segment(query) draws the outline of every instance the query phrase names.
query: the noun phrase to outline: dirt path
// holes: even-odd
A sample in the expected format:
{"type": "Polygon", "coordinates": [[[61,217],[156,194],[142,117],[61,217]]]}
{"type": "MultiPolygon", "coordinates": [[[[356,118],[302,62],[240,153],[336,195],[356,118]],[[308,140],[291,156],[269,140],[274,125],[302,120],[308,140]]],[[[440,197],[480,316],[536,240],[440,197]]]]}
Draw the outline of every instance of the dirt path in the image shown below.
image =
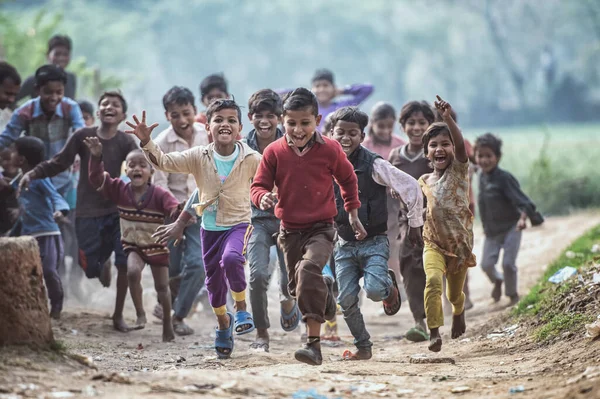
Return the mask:
{"type": "MultiPolygon", "coordinates": [[[[463,339],[455,341],[449,339],[447,326],[444,331],[444,347],[440,355],[428,354],[426,344],[414,344],[398,338],[413,324],[408,308],[405,304],[399,314],[391,318],[378,315],[379,305],[364,301],[362,309],[374,343],[374,358],[366,362],[342,362],[341,355],[345,348],[353,349],[352,340],[341,318],[339,319],[343,341],[339,347],[324,347],[324,365],[317,368],[302,365],[293,360],[293,353],[300,343],[300,330],[284,335],[278,322],[275,285],[273,286],[271,304],[272,340],[270,353],[254,353],[248,346],[254,336],[237,338],[233,360],[217,361],[212,348],[214,321],[211,315],[198,313],[189,321],[197,334],[167,344],[160,342],[160,326],[151,323],[145,330],[123,334],[112,331],[108,318],[114,293],[109,290],[89,291],[87,309],[68,307],[61,322],[54,327],[56,339],[63,341],[70,352],[92,357],[98,371],[83,368],[73,362],[52,363],[53,355],[40,355],[32,360],[31,354],[14,349],[0,352],[0,392],[18,389],[18,384],[35,384],[37,389],[30,391],[34,398],[51,390],[80,392],[108,397],[147,397],[151,391],[154,397],[183,397],[192,394],[208,397],[260,397],[279,398],[290,397],[298,391],[314,389],[325,398],[351,397],[390,397],[441,398],[459,396],[471,398],[510,397],[509,388],[521,385],[527,389],[518,397],[577,397],[579,385],[564,385],[567,379],[600,361],[598,351],[589,345],[568,343],[543,348],[529,343],[527,329],[518,325],[513,332],[487,337],[493,331],[506,328],[506,298],[498,306],[490,303],[490,284],[477,267],[471,271],[471,290],[475,308],[467,313],[468,331],[463,339]],[[419,364],[411,362],[411,357],[421,355],[431,358],[451,357],[456,363],[419,364]],[[452,388],[469,387],[469,391],[461,394],[452,393],[452,388]],[[112,372],[123,373],[119,376],[110,376],[112,372]]],[[[553,259],[573,240],[591,227],[600,223],[600,212],[586,212],[567,217],[551,218],[542,228],[528,230],[524,235],[519,260],[520,293],[524,294],[553,259]]],[[[150,311],[155,299],[146,283],[146,308],[150,311]]],[[[481,254],[482,236],[480,229],[476,231],[476,255],[481,254]]],[[[133,317],[134,311],[129,307],[126,314],[133,317]]],[[[597,396],[600,386],[592,386],[597,396]]]]}

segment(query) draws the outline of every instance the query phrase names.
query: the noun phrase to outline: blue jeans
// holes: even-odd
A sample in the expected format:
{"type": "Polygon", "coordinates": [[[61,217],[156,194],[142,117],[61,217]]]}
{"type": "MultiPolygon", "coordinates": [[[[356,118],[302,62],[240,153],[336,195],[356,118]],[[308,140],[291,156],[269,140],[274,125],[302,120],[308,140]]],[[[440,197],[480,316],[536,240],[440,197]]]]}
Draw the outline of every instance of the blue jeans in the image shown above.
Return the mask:
{"type": "Polygon", "coordinates": [[[173,305],[174,312],[175,316],[182,319],[187,317],[199,292],[204,285],[205,273],[202,257],[202,248],[200,240],[200,231],[201,219],[199,216],[196,223],[189,226],[184,230],[184,240],[176,247],[173,246],[173,242],[169,243],[170,256],[169,277],[173,278],[181,275],[181,280],[178,293],[173,305]]]}
{"type": "Polygon", "coordinates": [[[268,297],[267,293],[272,274],[275,268],[275,262],[270,262],[270,248],[275,245],[278,261],[279,271],[280,301],[292,300],[287,287],[288,283],[288,277],[285,262],[282,251],[276,245],[276,241],[272,236],[279,232],[280,224],[279,219],[267,218],[261,218],[252,220],[253,231],[248,243],[247,254],[250,271],[250,278],[249,282],[250,290],[250,301],[254,320],[256,328],[261,329],[268,329],[270,326],[268,315],[268,297]]]}
{"type": "Polygon", "coordinates": [[[339,289],[338,301],[347,324],[354,338],[354,343],[357,348],[370,348],[372,344],[359,308],[360,278],[364,277],[363,287],[368,298],[376,302],[382,301],[389,296],[392,286],[392,281],[388,273],[389,243],[387,235],[379,235],[360,241],[346,241],[339,239],[334,249],[334,256],[336,264],[336,277],[339,289]]]}

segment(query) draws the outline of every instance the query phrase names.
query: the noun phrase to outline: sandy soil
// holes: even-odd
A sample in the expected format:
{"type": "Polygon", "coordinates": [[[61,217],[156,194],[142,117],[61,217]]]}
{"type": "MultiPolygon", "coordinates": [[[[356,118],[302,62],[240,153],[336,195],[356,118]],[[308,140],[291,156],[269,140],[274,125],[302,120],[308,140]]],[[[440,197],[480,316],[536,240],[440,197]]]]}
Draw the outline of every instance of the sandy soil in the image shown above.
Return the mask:
{"type": "MultiPolygon", "coordinates": [[[[444,327],[444,348],[440,354],[427,353],[427,343],[415,344],[402,339],[403,333],[413,325],[407,303],[395,317],[379,316],[380,305],[364,300],[362,308],[375,345],[373,359],[365,362],[342,362],[341,355],[345,349],[353,349],[352,340],[342,318],[338,318],[342,342],[323,348],[324,363],[320,368],[300,364],[293,359],[293,353],[300,345],[300,329],[286,335],[279,327],[276,283],[272,285],[270,306],[272,339],[270,354],[249,349],[253,334],[236,338],[233,359],[225,361],[217,360],[212,346],[215,321],[211,313],[197,312],[188,322],[197,332],[190,337],[178,337],[174,343],[161,343],[160,326],[152,322],[143,330],[123,334],[112,330],[109,316],[114,295],[113,289],[101,289],[96,282],[84,282],[85,304],[69,298],[62,320],[53,325],[55,338],[63,342],[69,352],[93,358],[94,370],[53,352],[36,352],[23,348],[7,348],[0,350],[0,397],[74,397],[97,396],[117,398],[150,397],[171,398],[189,396],[220,397],[264,397],[273,398],[306,397],[336,398],[343,397],[385,397],[446,398],[458,396],[472,398],[508,397],[553,398],[600,397],[600,383],[595,380],[592,369],[588,369],[589,376],[576,382],[568,381],[579,376],[590,366],[600,366],[599,344],[585,339],[583,331],[546,347],[533,343],[527,326],[512,324],[507,315],[507,299],[492,305],[490,295],[491,285],[479,268],[470,271],[471,291],[475,307],[467,313],[468,333],[459,340],[449,340],[449,327],[444,327]],[[449,358],[455,363],[415,363],[414,357],[430,360],[449,358]],[[508,390],[521,385],[526,391],[511,395],[508,390]],[[300,392],[313,389],[313,396],[302,396],[300,392]],[[451,392],[463,388],[463,393],[451,392]]],[[[585,212],[566,217],[550,218],[543,227],[529,230],[524,234],[519,260],[520,293],[525,293],[552,260],[573,240],[590,228],[600,223],[600,212],[585,212]]],[[[145,271],[145,301],[149,317],[155,302],[149,271],[145,271]]],[[[476,230],[475,254],[481,254],[482,236],[480,228],[476,230]]],[[[135,314],[128,299],[126,314],[131,324],[135,314]]]]}

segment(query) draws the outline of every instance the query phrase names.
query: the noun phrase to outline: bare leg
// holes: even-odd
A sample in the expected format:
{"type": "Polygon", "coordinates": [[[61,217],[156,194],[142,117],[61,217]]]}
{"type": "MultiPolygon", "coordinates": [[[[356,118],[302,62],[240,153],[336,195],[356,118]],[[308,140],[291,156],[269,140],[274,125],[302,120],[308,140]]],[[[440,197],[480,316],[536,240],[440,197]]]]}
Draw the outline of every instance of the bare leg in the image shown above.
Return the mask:
{"type": "Polygon", "coordinates": [[[136,252],[130,252],[127,259],[127,275],[130,292],[133,303],[136,310],[137,321],[136,322],[135,329],[143,329],[147,321],[145,312],[143,306],[143,288],[141,283],[142,273],[145,263],[141,257],[136,252]]]}
{"type": "Polygon", "coordinates": [[[227,313],[223,315],[217,315],[218,326],[219,330],[224,330],[229,328],[230,324],[230,319],[228,314],[227,313]]]}
{"type": "Polygon", "coordinates": [[[163,309],[163,331],[162,336],[163,342],[173,341],[175,338],[171,316],[172,307],[171,300],[171,295],[169,285],[169,271],[168,267],[160,266],[151,266],[156,292],[163,309]]]}
{"type": "Polygon", "coordinates": [[[117,330],[123,332],[129,332],[130,329],[125,322],[123,318],[123,314],[124,304],[127,294],[128,289],[127,272],[125,268],[121,267],[118,271],[117,282],[117,288],[116,295],[115,308],[113,316],[113,327],[117,330]]]}

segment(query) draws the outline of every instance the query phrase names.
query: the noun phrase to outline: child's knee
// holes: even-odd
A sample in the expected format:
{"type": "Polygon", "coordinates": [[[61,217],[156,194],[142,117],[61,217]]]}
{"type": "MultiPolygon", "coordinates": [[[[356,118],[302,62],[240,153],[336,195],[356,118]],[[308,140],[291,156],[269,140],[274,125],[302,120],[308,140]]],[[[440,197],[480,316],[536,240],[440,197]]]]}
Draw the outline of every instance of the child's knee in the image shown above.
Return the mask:
{"type": "Polygon", "coordinates": [[[228,252],[223,254],[222,259],[223,268],[228,269],[237,267],[245,262],[245,260],[244,256],[237,252],[231,251],[228,252]]]}
{"type": "Polygon", "coordinates": [[[388,296],[390,291],[391,285],[386,285],[382,282],[372,283],[374,282],[365,282],[363,289],[364,289],[366,294],[367,298],[375,302],[379,302],[383,300],[388,296]]]}
{"type": "Polygon", "coordinates": [[[141,270],[136,267],[129,267],[126,272],[128,280],[132,282],[136,282],[141,281],[141,270]]]}
{"type": "Polygon", "coordinates": [[[163,281],[157,282],[155,281],[154,287],[158,295],[163,295],[170,296],[168,295],[170,291],[170,290],[168,282],[161,282],[163,281]]]}
{"type": "Polygon", "coordinates": [[[433,274],[428,274],[426,278],[426,285],[425,289],[432,294],[441,295],[442,291],[443,278],[443,274],[439,273],[440,274],[437,273],[433,274]]]}
{"type": "Polygon", "coordinates": [[[357,305],[359,300],[358,295],[351,293],[347,294],[341,293],[340,294],[338,298],[338,302],[343,311],[345,312],[352,308],[352,307],[357,305]]]}

